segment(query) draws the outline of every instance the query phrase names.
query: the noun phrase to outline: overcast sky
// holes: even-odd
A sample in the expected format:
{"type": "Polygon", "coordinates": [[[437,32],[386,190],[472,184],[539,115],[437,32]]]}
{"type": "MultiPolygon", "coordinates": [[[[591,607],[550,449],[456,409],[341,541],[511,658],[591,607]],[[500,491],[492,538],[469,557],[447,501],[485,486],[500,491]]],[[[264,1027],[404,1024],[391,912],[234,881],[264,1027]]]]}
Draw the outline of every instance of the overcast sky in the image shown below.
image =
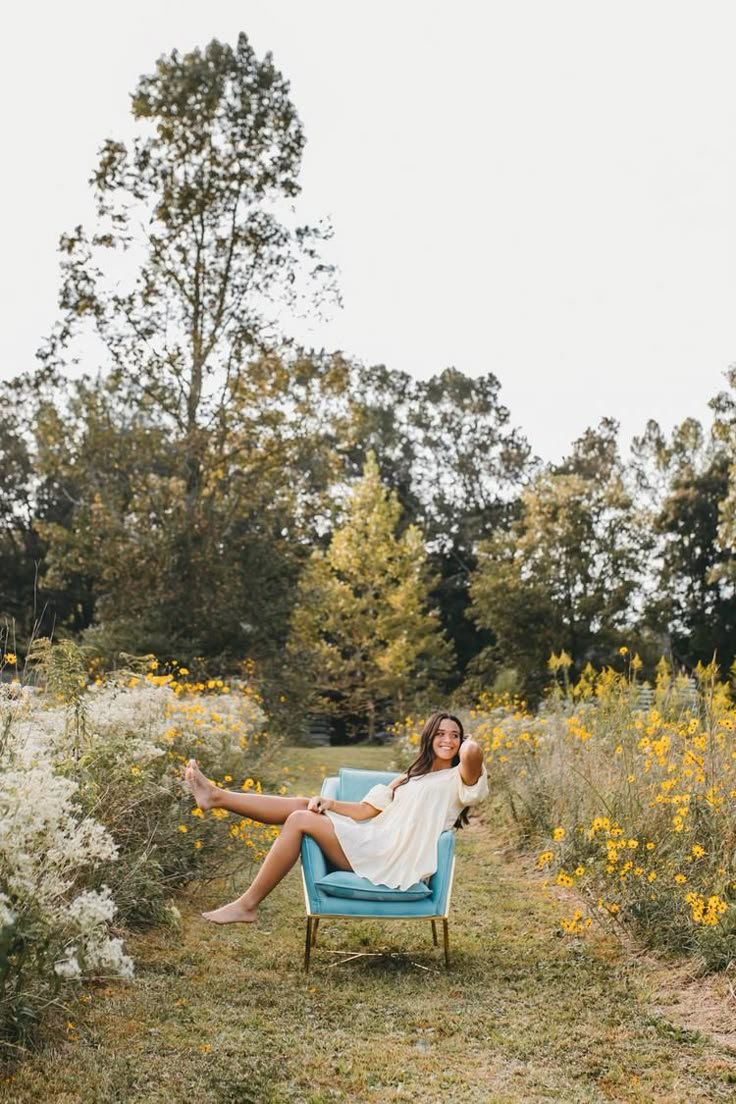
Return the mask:
{"type": "Polygon", "coordinates": [[[493,371],[501,381],[503,400],[539,455],[554,461],[588,425],[609,414],[620,420],[624,441],[654,416],[666,429],[690,414],[708,421],[707,400],[724,385],[723,374],[736,358],[736,3],[710,0],[484,0],[390,0],[129,0],[125,5],[43,0],[6,14],[2,72],[4,169],[0,177],[2,231],[0,373],[5,378],[32,367],[34,352],[53,321],[58,280],[56,245],[60,233],[90,216],[88,179],[103,138],[130,135],[129,93],[160,54],[246,33],[260,55],[269,49],[288,80],[306,131],[303,207],[306,217],[331,216],[345,308],[325,323],[297,327],[302,340],[425,377],[451,364],[469,374],[493,371]]]}

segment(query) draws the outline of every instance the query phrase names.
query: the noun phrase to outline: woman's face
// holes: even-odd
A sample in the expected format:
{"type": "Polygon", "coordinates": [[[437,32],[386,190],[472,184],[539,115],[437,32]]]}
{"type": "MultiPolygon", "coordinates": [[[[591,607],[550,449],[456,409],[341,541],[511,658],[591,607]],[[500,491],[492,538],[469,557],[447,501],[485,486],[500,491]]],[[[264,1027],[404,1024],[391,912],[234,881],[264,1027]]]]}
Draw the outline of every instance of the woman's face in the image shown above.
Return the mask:
{"type": "Polygon", "coordinates": [[[456,723],[445,717],[440,723],[433,739],[432,749],[435,759],[449,765],[458,752],[461,741],[460,729],[456,723]]]}

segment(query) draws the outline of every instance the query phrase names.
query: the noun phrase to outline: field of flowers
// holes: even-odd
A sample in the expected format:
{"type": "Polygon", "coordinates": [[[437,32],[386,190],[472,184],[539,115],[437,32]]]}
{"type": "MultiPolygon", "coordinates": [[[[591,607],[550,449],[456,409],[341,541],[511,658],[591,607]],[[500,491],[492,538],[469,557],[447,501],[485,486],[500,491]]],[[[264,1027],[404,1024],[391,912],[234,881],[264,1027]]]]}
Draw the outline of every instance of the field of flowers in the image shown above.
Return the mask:
{"type": "MultiPolygon", "coordinates": [[[[269,736],[261,703],[248,678],[227,685],[220,679],[192,680],[187,669],[148,658],[132,669],[103,678],[72,644],[39,645],[37,686],[24,685],[20,677],[0,684],[0,1058],[23,1045],[45,1014],[62,1007],[65,991],[83,979],[132,976],[135,964],[125,950],[125,931],[155,923],[178,924],[171,891],[191,879],[236,870],[263,857],[275,831],[217,809],[203,814],[182,784],[182,765],[190,755],[197,757],[206,773],[224,786],[232,787],[286,789],[273,764],[274,741],[269,736]]],[[[5,655],[6,670],[15,657],[5,655]]]]}
{"type": "MultiPolygon", "coordinates": [[[[621,670],[587,668],[575,685],[568,680],[570,658],[563,653],[549,660],[555,684],[543,707],[534,714],[509,697],[485,698],[464,715],[468,729],[484,748],[491,784],[494,816],[515,843],[535,855],[538,869],[548,885],[565,886],[578,905],[560,920],[562,931],[578,936],[598,920],[624,926],[650,946],[695,956],[704,969],[723,969],[736,960],[736,710],[729,688],[713,666],[698,668],[694,680],[675,676],[662,660],[653,688],[638,682],[639,659],[621,648],[621,670]]],[[[421,723],[412,719],[401,729],[405,756],[415,748],[421,723]]]]}

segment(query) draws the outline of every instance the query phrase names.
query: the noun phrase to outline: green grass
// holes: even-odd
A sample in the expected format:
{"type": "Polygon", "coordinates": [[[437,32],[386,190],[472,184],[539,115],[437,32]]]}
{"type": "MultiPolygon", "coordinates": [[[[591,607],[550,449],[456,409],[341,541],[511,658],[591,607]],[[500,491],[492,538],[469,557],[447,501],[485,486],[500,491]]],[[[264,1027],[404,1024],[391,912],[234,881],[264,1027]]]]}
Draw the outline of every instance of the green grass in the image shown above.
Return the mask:
{"type": "MultiPolygon", "coordinates": [[[[300,873],[295,869],[264,904],[258,927],[215,928],[198,919],[199,911],[228,899],[236,887],[213,883],[191,887],[177,899],[184,918],[181,933],[161,929],[128,939],[138,969],[135,981],[94,988],[62,1014],[76,1038],[46,1045],[22,1064],[0,1090],[0,1098],[18,1104],[49,1100],[57,1104],[179,1104],[326,1104],[338,1101],[374,1104],[405,1100],[433,1104],[500,1104],[508,1102],[733,1101],[736,1081],[736,1057],[707,1034],[663,1016],[659,1002],[668,980],[666,967],[624,953],[611,936],[595,933],[582,942],[556,936],[559,905],[544,895],[538,879],[512,860],[491,826],[476,822],[460,835],[451,921],[452,968],[446,972],[427,923],[322,922],[309,976],[302,974],[304,922],[300,873]],[[385,951],[384,956],[341,962],[329,950],[385,951]]],[[[374,748],[288,750],[285,760],[299,778],[293,792],[318,793],[321,777],[342,763],[385,768],[390,753],[374,748]]]]}

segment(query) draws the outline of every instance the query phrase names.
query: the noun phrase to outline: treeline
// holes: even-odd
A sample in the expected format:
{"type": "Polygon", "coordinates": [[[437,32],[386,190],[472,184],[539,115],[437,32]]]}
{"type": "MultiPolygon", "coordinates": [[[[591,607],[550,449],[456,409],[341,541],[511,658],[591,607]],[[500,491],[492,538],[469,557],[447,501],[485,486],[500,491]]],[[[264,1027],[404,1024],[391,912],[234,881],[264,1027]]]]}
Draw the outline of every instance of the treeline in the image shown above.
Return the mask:
{"type": "Polygon", "coordinates": [[[229,671],[246,656],[255,660],[271,706],[295,713],[319,691],[332,707],[381,721],[427,696],[496,685],[534,697],[541,693],[550,651],[568,650],[577,666],[613,662],[623,644],[652,665],[662,652],[685,669],[714,656],[726,666],[736,651],[734,569],[736,403],[731,392],[714,398],[711,429],[689,419],[668,438],[652,421],[626,458],[619,453],[616,423],[606,420],[575,442],[563,463],[543,466],[509,418],[494,374],[470,378],[452,368],[426,381],[339,355],[298,350],[285,341],[279,319],[307,295],[333,294],[335,275],[319,258],[319,246],[329,229],[299,225],[293,215],[304,135],[286,83],[268,55],[259,61],[242,34],[235,48],[212,41],[204,50],[162,57],[131,98],[140,134],[130,145],[108,139],[92,179],[99,214],[96,226],[62,235],[60,322],[41,352],[40,370],[4,386],[0,442],[3,488],[0,510],[0,607],[10,650],[21,654],[32,632],[79,635],[102,657],[145,652],[229,671]],[[95,371],[68,370],[80,358],[95,371]]]}

